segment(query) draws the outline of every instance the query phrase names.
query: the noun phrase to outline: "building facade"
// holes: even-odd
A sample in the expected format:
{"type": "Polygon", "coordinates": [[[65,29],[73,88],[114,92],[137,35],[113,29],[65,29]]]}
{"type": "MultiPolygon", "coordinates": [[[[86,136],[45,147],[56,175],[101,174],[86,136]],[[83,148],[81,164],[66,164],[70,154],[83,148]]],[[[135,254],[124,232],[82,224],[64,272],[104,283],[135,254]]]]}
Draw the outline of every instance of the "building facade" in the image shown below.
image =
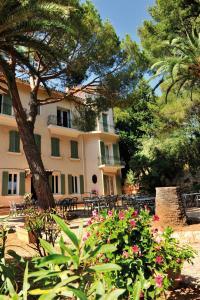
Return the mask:
{"type": "MultiPolygon", "coordinates": [[[[58,103],[50,104],[40,107],[35,126],[35,140],[40,150],[43,162],[49,176],[50,185],[55,199],[61,199],[70,196],[81,196],[88,193],[96,192],[100,195],[113,194],[121,194],[121,172],[122,164],[120,161],[118,143],[119,138],[114,129],[112,109],[102,114],[97,121],[95,130],[84,132],[73,126],[73,121],[74,101],[63,101],[58,103]]],[[[35,194],[30,172],[19,136],[17,126],[13,112],[11,101],[8,95],[0,95],[0,206],[9,206],[10,202],[14,201],[17,203],[23,201],[23,195],[28,192],[35,194]]],[[[30,94],[29,85],[20,81],[18,85],[23,106],[25,109],[28,105],[30,94]]],[[[40,98],[44,97],[44,91],[40,90],[40,98]]]]}

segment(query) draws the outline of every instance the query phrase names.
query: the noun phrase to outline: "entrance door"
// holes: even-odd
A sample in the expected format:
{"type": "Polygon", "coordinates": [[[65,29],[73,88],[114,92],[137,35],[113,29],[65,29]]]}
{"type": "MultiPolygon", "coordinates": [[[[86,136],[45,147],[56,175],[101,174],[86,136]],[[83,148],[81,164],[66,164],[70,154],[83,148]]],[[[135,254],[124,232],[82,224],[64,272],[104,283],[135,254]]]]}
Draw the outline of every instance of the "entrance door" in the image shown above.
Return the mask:
{"type": "Polygon", "coordinates": [[[113,178],[114,180],[113,176],[104,175],[104,194],[107,195],[114,195],[114,183],[113,178]]]}

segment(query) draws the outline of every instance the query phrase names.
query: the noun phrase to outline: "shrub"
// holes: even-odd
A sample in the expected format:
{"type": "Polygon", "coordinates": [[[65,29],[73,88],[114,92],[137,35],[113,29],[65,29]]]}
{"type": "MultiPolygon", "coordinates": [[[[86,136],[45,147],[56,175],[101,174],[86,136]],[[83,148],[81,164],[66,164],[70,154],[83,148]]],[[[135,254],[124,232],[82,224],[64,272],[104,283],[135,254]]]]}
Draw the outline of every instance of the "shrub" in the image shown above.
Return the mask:
{"type": "Polygon", "coordinates": [[[142,210],[139,213],[133,209],[124,211],[111,211],[105,212],[99,215],[94,211],[92,219],[88,221],[89,226],[86,234],[87,239],[86,244],[92,248],[98,245],[108,244],[116,246],[116,251],[108,253],[99,253],[92,259],[91,263],[115,263],[121,266],[121,270],[113,273],[109,273],[105,275],[107,281],[119,288],[127,289],[123,295],[123,299],[154,299],[160,295],[163,291],[169,288],[172,283],[171,275],[181,270],[184,260],[190,261],[194,256],[194,252],[189,246],[180,246],[177,240],[172,237],[172,228],[166,228],[163,232],[154,226],[159,218],[155,215],[151,216],[148,209],[142,210]]]}

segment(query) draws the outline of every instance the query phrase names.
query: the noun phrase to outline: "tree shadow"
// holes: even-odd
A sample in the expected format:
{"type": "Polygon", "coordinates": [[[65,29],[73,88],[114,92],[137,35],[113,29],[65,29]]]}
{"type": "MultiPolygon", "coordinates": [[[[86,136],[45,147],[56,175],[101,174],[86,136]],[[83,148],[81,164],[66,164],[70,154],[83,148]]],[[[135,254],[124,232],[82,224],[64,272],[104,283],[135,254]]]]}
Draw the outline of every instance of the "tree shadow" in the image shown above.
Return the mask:
{"type": "Polygon", "coordinates": [[[181,283],[180,281],[179,287],[169,292],[168,296],[165,298],[168,300],[200,300],[200,283],[196,278],[189,276],[185,276],[184,280],[181,283]]]}

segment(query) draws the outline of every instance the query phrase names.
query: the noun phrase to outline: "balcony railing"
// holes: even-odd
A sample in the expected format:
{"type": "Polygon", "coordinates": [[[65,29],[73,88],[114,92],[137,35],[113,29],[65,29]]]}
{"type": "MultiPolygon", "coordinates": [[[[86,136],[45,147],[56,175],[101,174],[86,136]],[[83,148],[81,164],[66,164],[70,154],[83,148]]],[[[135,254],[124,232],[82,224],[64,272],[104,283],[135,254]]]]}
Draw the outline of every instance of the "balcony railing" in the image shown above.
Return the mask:
{"type": "Polygon", "coordinates": [[[60,119],[59,121],[56,115],[50,115],[48,116],[47,125],[54,125],[62,127],[67,128],[77,129],[78,131],[78,127],[74,125],[71,119],[67,120],[67,122],[62,122],[60,119]]]}
{"type": "Polygon", "coordinates": [[[125,165],[124,161],[123,161],[116,157],[112,156],[99,156],[98,159],[98,165],[102,165],[115,166],[119,166],[117,165],[123,166],[125,165]]]}
{"type": "Polygon", "coordinates": [[[12,115],[12,105],[10,104],[4,103],[0,105],[0,114],[11,115],[12,115]]]}
{"type": "Polygon", "coordinates": [[[99,127],[100,131],[106,132],[110,133],[108,132],[115,133],[115,127],[114,126],[110,124],[106,124],[102,122],[99,122],[99,127]]]}

